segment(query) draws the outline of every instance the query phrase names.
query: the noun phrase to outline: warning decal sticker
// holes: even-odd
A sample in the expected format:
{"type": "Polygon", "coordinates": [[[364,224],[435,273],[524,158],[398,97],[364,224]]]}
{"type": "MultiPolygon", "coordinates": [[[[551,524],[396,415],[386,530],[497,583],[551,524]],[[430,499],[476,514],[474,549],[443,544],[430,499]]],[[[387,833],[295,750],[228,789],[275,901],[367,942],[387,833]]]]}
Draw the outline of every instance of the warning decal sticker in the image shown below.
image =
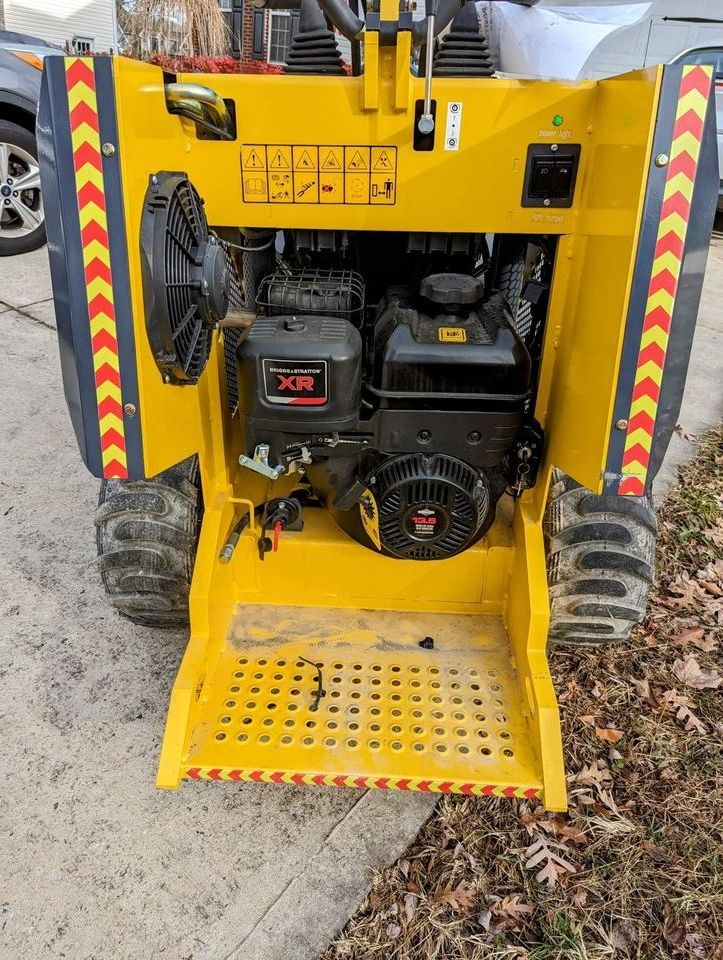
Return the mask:
{"type": "Polygon", "coordinates": [[[359,505],[361,518],[364,529],[377,550],[381,550],[381,542],[379,526],[378,508],[374,497],[367,487],[363,493],[359,505]]]}
{"type": "Polygon", "coordinates": [[[438,340],[441,342],[446,342],[465,343],[467,340],[467,335],[466,330],[462,327],[440,327],[438,330],[438,340]]]}
{"type": "Polygon", "coordinates": [[[241,147],[242,191],[244,203],[268,203],[394,205],[396,201],[397,175],[397,147],[359,145],[310,145],[248,144],[241,147]]]}

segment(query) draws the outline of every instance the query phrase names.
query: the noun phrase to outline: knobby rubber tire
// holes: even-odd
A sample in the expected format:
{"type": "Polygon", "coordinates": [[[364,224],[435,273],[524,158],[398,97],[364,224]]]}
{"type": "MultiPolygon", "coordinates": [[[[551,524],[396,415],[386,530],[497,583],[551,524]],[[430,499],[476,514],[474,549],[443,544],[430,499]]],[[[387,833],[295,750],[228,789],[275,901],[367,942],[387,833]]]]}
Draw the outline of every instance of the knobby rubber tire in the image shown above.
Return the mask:
{"type": "Polygon", "coordinates": [[[594,494],[557,470],[554,475],[545,520],[545,529],[548,563],[548,585],[551,611],[550,640],[558,643],[587,646],[622,642],[629,638],[632,628],[644,618],[648,594],[654,577],[656,533],[655,511],[650,497],[637,498],[594,494]]]}
{"type": "Polygon", "coordinates": [[[192,457],[149,480],[132,482],[117,480],[102,481],[95,521],[99,571],[110,602],[121,615],[140,625],[169,628],[189,624],[188,601],[203,508],[197,457],[192,457]]]}

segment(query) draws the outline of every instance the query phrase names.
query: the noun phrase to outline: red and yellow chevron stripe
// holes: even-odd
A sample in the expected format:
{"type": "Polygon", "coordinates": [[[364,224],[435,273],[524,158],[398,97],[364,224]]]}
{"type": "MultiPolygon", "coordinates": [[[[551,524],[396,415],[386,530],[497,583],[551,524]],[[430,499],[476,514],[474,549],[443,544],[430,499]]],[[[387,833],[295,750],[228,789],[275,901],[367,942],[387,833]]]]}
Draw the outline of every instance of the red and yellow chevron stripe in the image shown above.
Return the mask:
{"type": "Polygon", "coordinates": [[[103,477],[124,479],[128,477],[127,455],[123,416],[119,354],[116,325],[98,114],[93,61],[89,58],[68,58],[65,62],[75,180],[78,203],[82,249],[98,414],[103,477]]]}
{"type": "Polygon", "coordinates": [[[644,495],[652,448],[660,393],[672,321],[681,273],[694,189],[712,81],[712,67],[686,66],[683,70],[663,201],[642,332],[622,463],[622,472],[625,476],[617,491],[623,495],[640,496],[644,495]]]}
{"type": "Polygon", "coordinates": [[[252,770],[206,767],[192,767],[184,769],[184,778],[196,780],[268,783],[314,786],[333,786],[369,789],[405,790],[435,793],[528,799],[540,799],[542,794],[541,788],[518,786],[489,785],[453,780],[442,780],[326,774],[316,774],[282,771],[252,770]]]}

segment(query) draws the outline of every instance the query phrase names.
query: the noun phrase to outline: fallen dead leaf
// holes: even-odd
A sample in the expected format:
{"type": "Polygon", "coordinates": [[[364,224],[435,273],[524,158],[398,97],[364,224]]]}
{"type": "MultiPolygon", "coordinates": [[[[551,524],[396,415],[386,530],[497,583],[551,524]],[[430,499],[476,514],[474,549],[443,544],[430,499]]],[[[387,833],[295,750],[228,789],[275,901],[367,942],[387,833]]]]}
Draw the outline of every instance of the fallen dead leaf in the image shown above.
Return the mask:
{"type": "Polygon", "coordinates": [[[418,901],[416,896],[411,893],[407,893],[404,897],[403,905],[407,922],[408,923],[412,920],[417,907],[418,901]]]}
{"type": "Polygon", "coordinates": [[[668,587],[669,592],[675,595],[675,599],[666,599],[665,604],[672,609],[682,609],[694,605],[695,601],[700,598],[702,592],[699,586],[692,581],[688,575],[684,573],[678,576],[668,587]]]}
{"type": "Polygon", "coordinates": [[[641,848],[650,858],[656,862],[661,862],[668,859],[668,852],[666,848],[660,845],[658,845],[649,840],[643,840],[641,844],[641,848]]]}
{"type": "Polygon", "coordinates": [[[684,660],[675,660],[672,670],[675,676],[680,682],[695,689],[717,689],[723,682],[723,677],[716,670],[704,671],[694,656],[690,655],[684,660]]]}
{"type": "Polygon", "coordinates": [[[587,844],[587,837],[583,830],[571,824],[564,824],[554,831],[556,836],[562,843],[567,843],[576,846],[583,846],[587,844]]]}
{"type": "Polygon", "coordinates": [[[697,644],[705,636],[705,629],[698,627],[690,628],[683,629],[677,636],[673,638],[672,643],[676,646],[684,647],[693,644],[697,644]]]}
{"type": "Polygon", "coordinates": [[[638,695],[643,699],[655,705],[655,701],[651,689],[650,683],[647,677],[639,680],[633,679],[632,681],[638,695]]]}
{"type": "Polygon", "coordinates": [[[699,581],[705,590],[707,592],[716,597],[723,597],[723,590],[720,585],[712,581],[706,581],[702,580],[699,581]]]}
{"type": "Polygon", "coordinates": [[[603,742],[614,744],[619,742],[623,736],[623,731],[612,728],[604,728],[595,726],[595,735],[603,742]]]}
{"type": "Polygon", "coordinates": [[[610,944],[617,950],[621,951],[625,954],[629,955],[638,942],[638,933],[636,928],[628,919],[619,919],[612,923],[610,934],[610,944]]]}
{"type": "Polygon", "coordinates": [[[695,731],[701,734],[707,734],[707,728],[692,711],[692,704],[688,697],[680,693],[675,688],[662,693],[659,699],[660,705],[665,711],[674,713],[677,719],[689,733],[695,731]]]}
{"type": "Polygon", "coordinates": [[[491,910],[491,922],[488,929],[495,934],[503,932],[519,932],[524,926],[525,918],[533,913],[533,907],[521,902],[521,895],[514,895],[505,897],[494,905],[491,910]]]}
{"type": "Polygon", "coordinates": [[[684,952],[687,933],[685,925],[674,917],[671,913],[667,913],[664,921],[662,933],[665,940],[676,952],[684,952]]]}
{"type": "Polygon", "coordinates": [[[576,867],[554,850],[554,846],[563,851],[562,845],[549,843],[543,836],[538,834],[537,839],[524,851],[525,863],[525,868],[529,870],[536,870],[540,867],[534,878],[539,882],[546,884],[550,889],[556,886],[558,882],[564,882],[570,874],[576,873],[576,867]]]}
{"type": "Polygon", "coordinates": [[[571,902],[576,906],[582,908],[586,906],[589,894],[588,888],[578,885],[574,889],[570,897],[571,902]]]}
{"type": "Polygon", "coordinates": [[[463,879],[454,890],[451,885],[436,893],[432,899],[432,902],[443,905],[448,905],[456,912],[462,914],[470,914],[474,910],[476,902],[477,896],[475,888],[473,884],[463,879]]]}
{"type": "Polygon", "coordinates": [[[387,925],[386,934],[388,939],[392,940],[397,938],[402,933],[402,929],[401,925],[395,922],[393,922],[387,925]]]}

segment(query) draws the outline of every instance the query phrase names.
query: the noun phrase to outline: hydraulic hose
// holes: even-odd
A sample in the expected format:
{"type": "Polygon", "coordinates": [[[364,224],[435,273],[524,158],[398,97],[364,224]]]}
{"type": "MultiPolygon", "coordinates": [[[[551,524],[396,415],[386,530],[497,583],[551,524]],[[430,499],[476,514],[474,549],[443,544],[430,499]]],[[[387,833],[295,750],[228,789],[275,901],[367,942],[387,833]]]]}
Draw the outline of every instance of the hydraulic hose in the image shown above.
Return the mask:
{"type": "Polygon", "coordinates": [[[342,35],[351,41],[355,40],[364,30],[364,23],[351,9],[344,0],[318,0],[319,5],[326,16],[342,35]]]}
{"type": "MultiPolygon", "coordinates": [[[[435,36],[439,34],[452,20],[463,4],[463,0],[439,0],[438,6],[433,27],[435,36]]],[[[427,39],[428,25],[429,18],[427,17],[413,22],[412,29],[413,42],[416,44],[425,43],[427,39]]]]}

